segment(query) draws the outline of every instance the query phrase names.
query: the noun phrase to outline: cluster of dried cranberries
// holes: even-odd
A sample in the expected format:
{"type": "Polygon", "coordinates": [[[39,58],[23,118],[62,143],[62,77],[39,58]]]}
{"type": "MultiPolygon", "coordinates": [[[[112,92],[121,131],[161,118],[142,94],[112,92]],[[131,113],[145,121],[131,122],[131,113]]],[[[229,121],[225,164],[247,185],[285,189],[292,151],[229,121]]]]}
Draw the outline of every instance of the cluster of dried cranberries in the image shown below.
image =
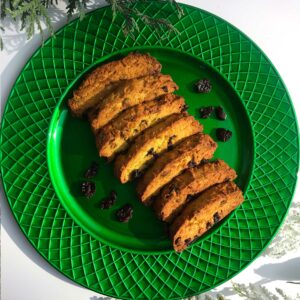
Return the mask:
{"type": "MultiPolygon", "coordinates": [[[[127,204],[122,207],[116,212],[116,217],[119,222],[127,222],[132,218],[133,212],[133,207],[129,204],[127,204]]],[[[93,197],[96,191],[96,186],[95,182],[91,181],[85,181],[81,183],[81,191],[84,196],[89,199],[89,198],[93,197]]],[[[100,202],[100,208],[103,209],[108,209],[112,207],[115,203],[117,199],[117,193],[113,190],[112,189],[109,196],[104,199],[100,202]]],[[[96,162],[92,162],[91,166],[85,171],[84,176],[87,179],[91,179],[95,177],[98,173],[98,165],[96,162]]]]}
{"type": "MultiPolygon", "coordinates": [[[[227,116],[226,112],[224,110],[221,106],[219,106],[215,108],[213,106],[209,106],[205,107],[199,108],[200,118],[206,119],[210,117],[214,111],[217,118],[222,121],[226,120],[227,116]]],[[[195,83],[195,88],[198,93],[209,93],[212,89],[212,85],[208,79],[201,79],[195,83]]],[[[228,141],[232,136],[232,132],[230,130],[223,128],[217,128],[216,131],[216,135],[218,140],[224,142],[228,141]]]]}

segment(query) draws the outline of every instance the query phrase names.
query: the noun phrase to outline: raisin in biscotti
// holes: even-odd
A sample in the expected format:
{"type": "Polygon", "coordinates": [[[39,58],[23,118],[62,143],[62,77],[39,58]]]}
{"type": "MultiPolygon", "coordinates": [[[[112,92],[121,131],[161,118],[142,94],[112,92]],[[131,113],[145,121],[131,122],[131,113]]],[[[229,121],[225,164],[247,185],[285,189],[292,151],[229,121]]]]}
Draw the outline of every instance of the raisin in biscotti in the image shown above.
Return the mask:
{"type": "Polygon", "coordinates": [[[80,117],[88,109],[92,107],[103,98],[102,97],[112,90],[112,86],[117,82],[160,72],[161,68],[161,64],[154,58],[147,54],[137,53],[131,53],[124,57],[123,59],[111,62],[100,66],[90,73],[81,84],[77,90],[73,93],[73,97],[67,102],[74,116],[80,117]]]}
{"type": "Polygon", "coordinates": [[[201,164],[194,168],[188,169],[173,179],[169,184],[164,187],[159,195],[155,200],[153,207],[158,217],[164,221],[170,223],[174,218],[190,200],[194,199],[194,196],[214,185],[225,181],[234,180],[237,176],[235,171],[231,168],[222,160],[219,159],[215,161],[201,164]]]}
{"type": "Polygon", "coordinates": [[[209,135],[199,133],[187,138],[175,146],[173,150],[163,153],[145,173],[137,185],[137,192],[140,199],[144,204],[149,205],[151,202],[151,198],[157,194],[161,188],[172,180],[176,176],[189,167],[199,163],[204,159],[211,159],[217,147],[217,145],[209,135]]]}
{"type": "Polygon", "coordinates": [[[115,162],[115,175],[119,178],[122,183],[124,183],[139,176],[144,169],[151,164],[158,155],[169,148],[174,144],[185,138],[203,130],[203,126],[191,116],[186,113],[176,114],[170,116],[151,127],[143,131],[133,142],[127,153],[119,155],[115,162]]]}
{"type": "Polygon", "coordinates": [[[124,150],[128,147],[130,141],[147,128],[153,125],[162,119],[172,114],[179,113],[183,110],[185,103],[182,97],[172,94],[166,94],[154,100],[150,101],[131,107],[123,112],[116,118],[102,128],[101,129],[96,137],[96,142],[99,153],[100,156],[112,159],[115,155],[117,153],[124,150]]]}
{"type": "Polygon", "coordinates": [[[120,113],[128,108],[146,101],[150,101],[164,94],[171,93],[179,88],[173,81],[170,75],[156,74],[128,80],[123,83],[99,103],[99,106],[90,112],[88,116],[93,132],[97,132],[102,127],[108,123],[120,113]]]}
{"type": "Polygon", "coordinates": [[[186,207],[170,226],[170,233],[175,251],[180,252],[184,250],[189,244],[202,235],[215,224],[221,220],[242,203],[244,199],[241,190],[232,182],[226,182],[214,186],[205,191],[195,200],[189,203],[186,207]]]}

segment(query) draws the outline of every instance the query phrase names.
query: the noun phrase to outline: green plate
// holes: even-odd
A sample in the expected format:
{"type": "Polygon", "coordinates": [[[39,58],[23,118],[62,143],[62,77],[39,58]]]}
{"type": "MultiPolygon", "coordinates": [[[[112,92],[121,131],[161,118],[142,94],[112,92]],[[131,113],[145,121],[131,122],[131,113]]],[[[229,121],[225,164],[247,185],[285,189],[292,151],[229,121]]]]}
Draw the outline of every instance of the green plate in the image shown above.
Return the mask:
{"type": "Polygon", "coordinates": [[[11,208],[21,229],[39,253],[61,272],[76,282],[102,294],[124,299],[168,299],[188,297],[208,290],[231,278],[253,261],[272,239],[284,218],[292,199],[297,177],[299,155],[297,122],[291,102],[285,87],[276,70],[267,58],[251,40],[231,25],[217,17],[198,9],[182,5],[186,15],[179,21],[168,3],[149,2],[137,4],[139,8],[152,15],[168,18],[181,33],[159,40],[150,28],[140,25],[141,31],[134,40],[130,37],[125,38],[120,30],[123,20],[118,18],[112,25],[110,8],[102,8],[91,13],[82,21],[76,20],[59,31],[54,39],[47,40],[44,46],[36,51],[24,68],[11,91],[3,117],[1,136],[1,169],[4,188],[11,208]],[[66,100],[83,75],[97,65],[133,50],[150,52],[163,64],[163,72],[171,74],[180,87],[179,94],[185,97],[189,105],[189,112],[198,118],[198,108],[207,105],[223,105],[229,117],[223,122],[215,119],[201,120],[205,127],[205,132],[215,137],[215,127],[225,127],[233,131],[233,137],[228,143],[220,143],[215,156],[222,158],[238,171],[237,183],[245,190],[246,201],[218,226],[187,250],[180,254],[173,252],[161,223],[156,220],[150,209],[144,207],[137,201],[133,184],[120,185],[112,175],[112,168],[97,157],[94,141],[86,121],[72,119],[66,108],[66,100]],[[83,178],[83,172],[94,159],[100,163],[100,173],[96,178],[97,192],[94,198],[87,200],[79,195],[79,185],[83,178]],[[134,217],[127,225],[115,222],[114,215],[116,209],[126,202],[134,203],[134,217]],[[192,91],[192,83],[203,76],[211,79],[214,88],[210,94],[200,95],[192,91]],[[119,194],[117,205],[109,211],[101,211],[98,206],[100,200],[108,194],[114,188],[119,194]]]}
{"type": "MultiPolygon", "coordinates": [[[[154,254],[173,251],[171,242],[167,235],[166,226],[155,217],[154,212],[140,203],[136,195],[134,183],[122,185],[113,173],[113,166],[99,158],[95,145],[95,139],[87,121],[73,118],[69,112],[66,101],[71,98],[74,88],[91,69],[105,61],[117,59],[123,54],[138,50],[134,47],[102,58],[89,67],[70,84],[54,112],[50,126],[47,150],[50,174],[56,193],[66,209],[75,221],[78,224],[95,238],[117,248],[142,253],[149,253],[154,254]],[[90,201],[81,196],[80,184],[84,179],[83,174],[92,161],[98,161],[100,168],[100,173],[95,180],[97,189],[94,197],[90,201]],[[134,218],[127,224],[117,222],[115,216],[116,210],[127,203],[131,203],[134,207],[134,218]],[[114,208],[108,211],[99,209],[99,202],[108,196],[111,190],[115,190],[118,195],[118,201],[114,208]]],[[[216,139],[215,134],[216,127],[224,127],[230,129],[233,133],[233,138],[227,143],[219,143],[215,156],[223,159],[236,169],[239,175],[237,182],[245,191],[251,177],[254,158],[254,144],[250,121],[243,103],[228,82],[214,69],[197,58],[180,51],[161,47],[138,47],[139,52],[148,52],[159,60],[163,67],[162,73],[170,74],[180,88],[178,93],[184,96],[189,107],[188,111],[198,119],[199,115],[199,107],[211,105],[216,106],[220,105],[226,110],[228,117],[226,121],[218,121],[216,117],[206,120],[200,120],[204,125],[205,131],[216,139]],[[213,86],[212,92],[208,94],[196,94],[193,85],[198,78],[209,78],[213,86]]],[[[219,226],[210,231],[211,235],[219,226]]]]}

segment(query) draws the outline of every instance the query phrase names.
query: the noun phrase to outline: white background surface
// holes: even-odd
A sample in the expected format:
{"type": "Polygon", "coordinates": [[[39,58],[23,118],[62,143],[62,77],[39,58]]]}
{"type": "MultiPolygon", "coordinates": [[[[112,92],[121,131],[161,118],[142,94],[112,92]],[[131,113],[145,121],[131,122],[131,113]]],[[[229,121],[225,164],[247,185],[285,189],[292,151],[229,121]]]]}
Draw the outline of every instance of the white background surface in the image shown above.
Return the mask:
{"type": "MultiPolygon", "coordinates": [[[[254,0],[250,1],[232,0],[208,0],[186,1],[182,2],[202,8],[223,18],[239,28],[258,44],[271,60],[283,78],[294,104],[299,118],[300,112],[300,0],[254,0]]],[[[103,299],[101,296],[70,281],[53,268],[34,250],[20,231],[8,207],[2,190],[0,194],[1,201],[1,300],[63,300],[67,299],[78,300],[94,300],[103,299]]],[[[262,256],[253,263],[245,270],[234,278],[233,282],[255,283],[260,282],[273,290],[275,286],[282,288],[291,295],[300,292],[300,285],[290,284],[286,282],[291,280],[300,281],[300,254],[294,253],[277,260],[262,256]]],[[[41,44],[40,36],[36,35],[31,41],[26,41],[26,37],[24,32],[19,33],[11,23],[2,24],[6,30],[4,37],[6,48],[0,55],[1,93],[1,105],[2,111],[9,92],[18,74],[35,49],[41,44]]],[[[67,22],[59,9],[52,9],[52,15],[55,19],[55,29],[59,28],[67,22]]],[[[226,294],[228,299],[239,299],[231,294],[229,282],[221,286],[216,290],[226,294]]],[[[299,184],[294,199],[300,199],[299,184]]]]}

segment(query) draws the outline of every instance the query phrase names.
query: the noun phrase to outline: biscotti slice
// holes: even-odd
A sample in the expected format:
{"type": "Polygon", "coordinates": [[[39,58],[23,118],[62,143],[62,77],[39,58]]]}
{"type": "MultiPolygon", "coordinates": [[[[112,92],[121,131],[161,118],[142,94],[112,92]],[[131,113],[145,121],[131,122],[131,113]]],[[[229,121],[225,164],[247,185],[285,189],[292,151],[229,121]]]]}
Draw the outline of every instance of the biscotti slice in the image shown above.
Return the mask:
{"type": "Polygon", "coordinates": [[[226,182],[214,186],[205,191],[195,200],[189,203],[186,207],[170,226],[170,233],[175,251],[180,252],[187,248],[193,241],[202,235],[214,225],[221,220],[231,212],[239,205],[243,202],[244,199],[241,190],[232,182],[226,182]]]}
{"type": "Polygon", "coordinates": [[[137,192],[140,199],[143,203],[147,205],[151,203],[151,198],[157,194],[161,188],[172,180],[176,176],[186,169],[200,163],[204,159],[211,159],[217,147],[217,145],[209,135],[199,133],[187,138],[175,146],[173,150],[163,153],[145,173],[137,185],[137,192]]]}
{"type": "Polygon", "coordinates": [[[134,141],[126,153],[118,156],[115,162],[115,174],[120,180],[123,183],[139,176],[144,169],[151,164],[156,157],[162,152],[168,149],[181,140],[203,130],[203,126],[191,116],[186,113],[176,114],[170,116],[151,127],[143,131],[134,141]]]}
{"type": "Polygon", "coordinates": [[[147,128],[153,125],[162,119],[172,114],[179,113],[184,109],[185,103],[182,97],[172,94],[166,94],[154,100],[137,105],[130,108],[119,114],[119,116],[103,127],[97,135],[96,142],[99,153],[100,156],[105,157],[111,160],[117,152],[124,151],[128,146],[130,141],[147,128]]]}
{"type": "Polygon", "coordinates": [[[164,94],[171,93],[179,88],[173,81],[170,75],[156,74],[128,80],[123,83],[99,103],[99,106],[91,111],[88,116],[93,132],[97,132],[102,127],[108,123],[120,113],[128,108],[146,101],[150,101],[164,94]]]}
{"type": "Polygon", "coordinates": [[[161,192],[155,200],[153,207],[158,217],[163,221],[170,223],[186,204],[201,192],[214,185],[226,181],[234,180],[237,176],[236,172],[231,168],[222,160],[218,159],[218,160],[211,162],[201,164],[194,168],[188,169],[181,174],[177,176],[167,185],[163,188],[161,192]]]}
{"type": "Polygon", "coordinates": [[[161,68],[161,64],[153,57],[148,54],[136,53],[131,53],[122,59],[104,64],[97,68],[89,74],[87,76],[76,91],[74,91],[73,96],[68,102],[68,104],[73,115],[79,117],[88,109],[92,107],[111,91],[113,86],[114,88],[117,82],[160,72],[161,68]]]}

